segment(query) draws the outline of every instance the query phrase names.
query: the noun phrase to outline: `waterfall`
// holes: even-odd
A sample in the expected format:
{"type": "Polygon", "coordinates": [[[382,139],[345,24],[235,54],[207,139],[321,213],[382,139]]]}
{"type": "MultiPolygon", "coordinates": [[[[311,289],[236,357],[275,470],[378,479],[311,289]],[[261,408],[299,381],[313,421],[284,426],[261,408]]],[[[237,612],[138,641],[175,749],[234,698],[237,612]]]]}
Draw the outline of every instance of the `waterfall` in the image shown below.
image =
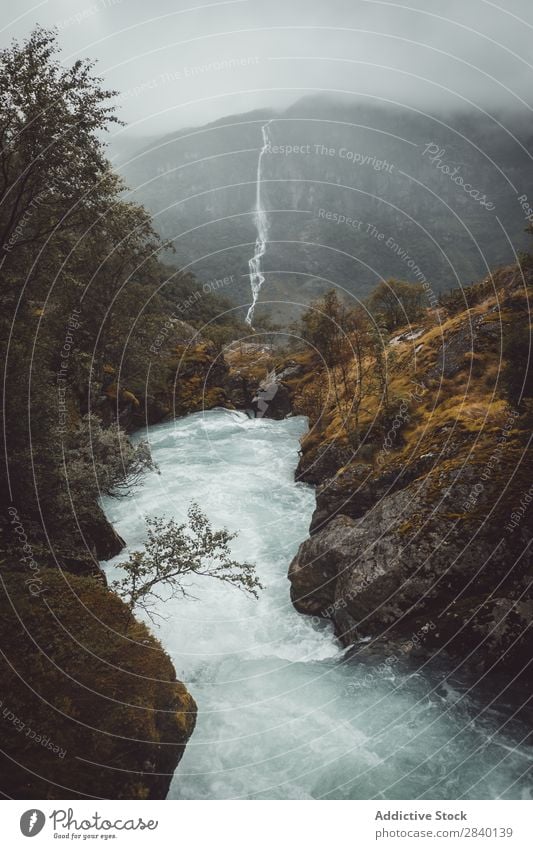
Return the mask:
{"type": "Polygon", "coordinates": [[[254,221],[257,231],[257,237],[255,243],[255,251],[253,256],[249,261],[249,275],[252,294],[252,302],[246,317],[246,323],[252,327],[253,316],[260,290],[265,278],[261,270],[261,262],[266,250],[268,234],[268,216],[262,205],[261,191],[262,171],[262,160],[265,152],[270,143],[268,130],[271,120],[261,127],[263,143],[258,159],[256,178],[256,200],[254,214],[254,221]]]}

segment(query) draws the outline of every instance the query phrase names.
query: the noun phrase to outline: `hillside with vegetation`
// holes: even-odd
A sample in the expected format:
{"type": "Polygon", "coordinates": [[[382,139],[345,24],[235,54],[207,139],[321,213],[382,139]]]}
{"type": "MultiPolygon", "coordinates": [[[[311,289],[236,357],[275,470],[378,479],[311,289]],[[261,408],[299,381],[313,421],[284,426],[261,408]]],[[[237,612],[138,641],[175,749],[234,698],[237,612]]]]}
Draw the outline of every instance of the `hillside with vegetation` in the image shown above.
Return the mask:
{"type": "Polygon", "coordinates": [[[195,721],[196,707],[158,642],[130,614],[128,607],[108,589],[98,563],[119,553],[124,543],[102,513],[100,496],[124,497],[153,465],[146,444],[131,445],[126,432],[200,403],[185,377],[176,391],[175,375],[185,343],[192,383],[196,380],[195,368],[216,361],[221,342],[232,337],[238,324],[217,292],[200,288],[193,277],[160,263],[162,244],[145,209],[124,199],[125,188],[108,163],[102,136],[116,120],[110,105],[111,97],[87,60],[63,66],[54,34],[38,27],[28,40],[0,53],[0,235],[2,390],[4,421],[1,501],[2,667],[6,689],[0,733],[7,775],[14,776],[8,792],[22,798],[82,796],[135,797],[164,797],[195,721]],[[45,737],[69,753],[61,759],[41,742],[45,737]],[[214,324],[209,339],[202,332],[208,322],[214,324]],[[33,731],[26,740],[22,728],[33,731]]]}
{"type": "Polygon", "coordinates": [[[293,602],[300,612],[333,621],[340,640],[363,655],[392,648],[430,622],[439,624],[425,636],[423,653],[417,644],[410,647],[421,657],[451,658],[470,670],[497,671],[511,677],[525,675],[532,646],[530,628],[533,601],[530,586],[531,427],[533,420],[533,375],[530,352],[530,300],[533,293],[533,259],[524,253],[519,265],[499,268],[475,285],[442,296],[437,307],[427,308],[422,287],[391,280],[378,285],[364,307],[352,305],[332,291],[313,303],[294,330],[290,350],[260,344],[234,347],[225,354],[230,366],[229,381],[244,406],[255,405],[257,414],[281,418],[289,413],[307,415],[311,427],[302,440],[297,479],[315,485],[317,504],[307,539],[288,570],[293,602]]]}
{"type": "MultiPolygon", "coordinates": [[[[415,287],[392,280],[376,289],[365,309],[353,308],[332,292],[310,306],[299,327],[299,340],[291,352],[269,358],[263,370],[289,400],[291,412],[308,415],[311,426],[302,441],[297,479],[316,485],[316,507],[308,537],[289,568],[292,601],[301,613],[331,620],[343,645],[351,647],[354,663],[370,657],[402,657],[429,669],[443,663],[472,675],[497,674],[516,684],[520,699],[527,701],[533,605],[531,590],[531,437],[533,410],[530,302],[533,292],[533,259],[524,253],[520,265],[499,268],[475,285],[442,297],[438,306],[428,310],[415,287]]],[[[273,406],[265,415],[276,414],[276,393],[270,392],[273,406]]],[[[257,356],[249,374],[259,376],[257,356]]]]}

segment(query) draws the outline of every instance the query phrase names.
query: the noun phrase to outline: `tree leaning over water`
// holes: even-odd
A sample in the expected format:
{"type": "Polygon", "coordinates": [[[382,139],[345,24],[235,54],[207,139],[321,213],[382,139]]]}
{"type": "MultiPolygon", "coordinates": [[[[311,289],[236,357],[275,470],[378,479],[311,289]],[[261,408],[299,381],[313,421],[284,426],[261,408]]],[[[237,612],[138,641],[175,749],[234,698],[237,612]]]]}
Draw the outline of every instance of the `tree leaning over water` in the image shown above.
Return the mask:
{"type": "Polygon", "coordinates": [[[191,503],[188,512],[188,522],[181,524],[159,518],[147,518],[147,540],[145,550],[132,552],[128,561],[119,564],[126,576],[113,582],[113,587],[128,605],[131,613],[137,608],[142,609],[152,620],[157,603],[173,597],[193,597],[187,580],[196,576],[208,577],[230,585],[256,598],[263,587],[256,575],[254,565],[232,559],[229,544],[238,535],[225,529],[213,530],[207,517],[196,503],[191,503]],[[164,598],[158,593],[165,589],[168,593],[164,598]]]}

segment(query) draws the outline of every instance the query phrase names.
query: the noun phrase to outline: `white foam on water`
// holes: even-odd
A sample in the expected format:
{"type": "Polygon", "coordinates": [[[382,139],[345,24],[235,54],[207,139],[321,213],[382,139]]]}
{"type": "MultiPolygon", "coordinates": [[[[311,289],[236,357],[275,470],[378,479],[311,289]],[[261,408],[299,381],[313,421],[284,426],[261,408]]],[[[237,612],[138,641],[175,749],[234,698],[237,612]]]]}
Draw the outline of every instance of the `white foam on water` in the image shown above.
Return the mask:
{"type": "MultiPolygon", "coordinates": [[[[160,604],[161,624],[154,630],[199,705],[198,722],[171,785],[170,798],[444,798],[530,798],[532,794],[527,772],[530,751],[498,727],[503,720],[494,710],[475,720],[477,709],[467,699],[424,678],[342,662],[343,654],[329,626],[297,614],[290,602],[287,568],[300,543],[306,538],[315,500],[312,488],[293,482],[299,439],[307,426],[303,417],[274,422],[224,410],[212,410],[150,428],[147,433],[160,473],[150,473],[129,500],[104,500],[105,511],[131,550],[144,545],[146,515],[185,520],[190,501],[197,501],[215,527],[225,526],[240,533],[232,545],[235,558],[255,563],[265,589],[257,601],[218,581],[198,577],[189,588],[199,600],[175,599],[160,604]]],[[[111,578],[117,575],[117,564],[128,555],[124,552],[103,566],[111,578]]]]}

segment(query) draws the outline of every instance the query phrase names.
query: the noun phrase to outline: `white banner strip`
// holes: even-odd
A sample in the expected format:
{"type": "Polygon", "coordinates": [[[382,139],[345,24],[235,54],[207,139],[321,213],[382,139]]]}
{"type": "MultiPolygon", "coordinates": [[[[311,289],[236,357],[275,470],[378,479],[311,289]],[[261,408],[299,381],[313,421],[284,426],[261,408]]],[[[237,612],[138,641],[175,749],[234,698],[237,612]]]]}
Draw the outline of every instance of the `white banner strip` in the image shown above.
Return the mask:
{"type": "Polygon", "coordinates": [[[2,809],[2,845],[8,848],[31,845],[36,848],[61,845],[68,840],[81,845],[107,845],[125,847],[166,847],[252,849],[297,849],[323,849],[330,846],[342,846],[348,849],[365,849],[371,847],[464,847],[498,846],[502,849],[529,849],[533,846],[532,829],[533,803],[529,801],[406,802],[401,801],[38,801],[4,801],[2,809]]]}

